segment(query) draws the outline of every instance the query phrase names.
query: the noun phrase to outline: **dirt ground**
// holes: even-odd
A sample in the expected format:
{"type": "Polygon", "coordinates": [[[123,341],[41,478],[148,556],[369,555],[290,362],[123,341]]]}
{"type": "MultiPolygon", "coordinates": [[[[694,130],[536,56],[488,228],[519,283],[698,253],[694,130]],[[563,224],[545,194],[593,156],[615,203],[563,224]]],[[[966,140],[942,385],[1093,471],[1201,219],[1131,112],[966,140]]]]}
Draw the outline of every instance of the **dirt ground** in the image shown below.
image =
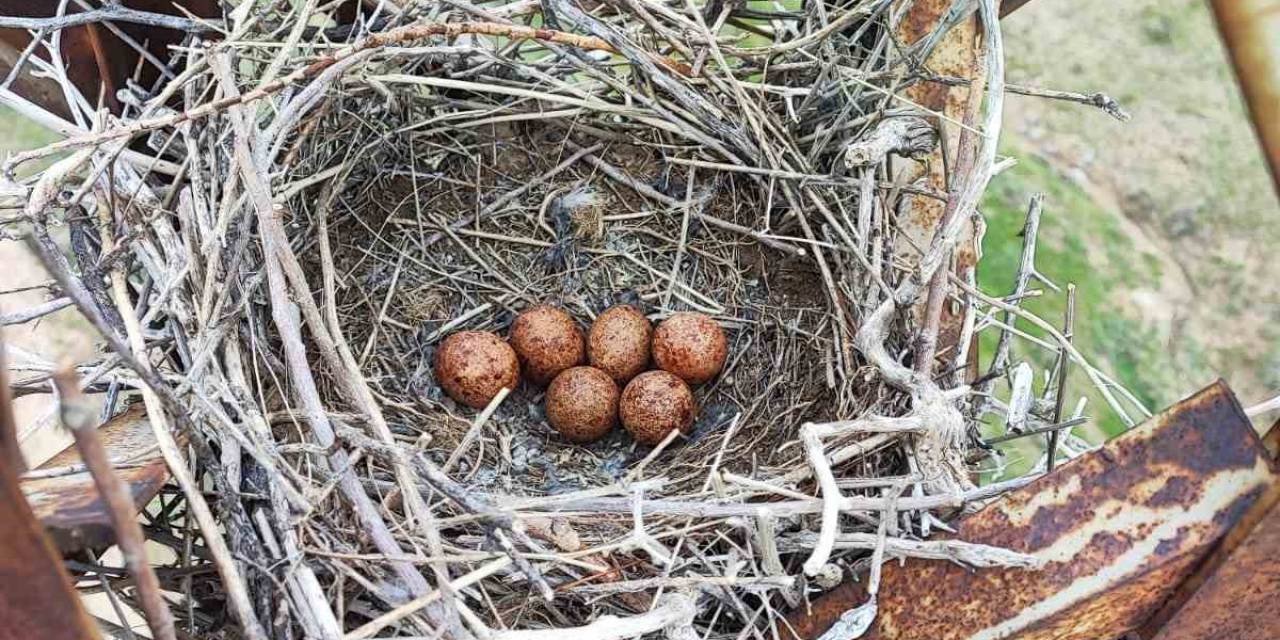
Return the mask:
{"type": "MultiPolygon", "coordinates": [[[[96,348],[97,335],[77,312],[68,308],[47,316],[39,321],[1,328],[5,342],[9,347],[6,356],[9,366],[46,366],[66,357],[81,361],[91,356],[96,348]]],[[[33,254],[22,243],[6,241],[22,232],[13,225],[2,225],[0,233],[6,240],[0,242],[0,313],[30,307],[50,300],[48,290],[39,287],[50,279],[33,254]]],[[[56,427],[49,396],[28,396],[15,402],[22,447],[30,465],[35,466],[71,443],[71,437],[56,427]]],[[[53,136],[29,122],[20,120],[12,111],[0,108],[0,155],[54,141],[53,136]]],[[[7,217],[10,211],[4,210],[0,215],[7,217]]]]}
{"type": "Polygon", "coordinates": [[[1247,404],[1274,395],[1280,387],[1280,291],[1275,282],[1280,263],[1274,248],[1280,239],[1280,208],[1207,4],[1196,0],[1143,0],[1121,3],[1099,0],[1072,2],[1045,0],[1031,3],[1004,21],[1010,81],[1081,92],[1103,91],[1118,99],[1134,116],[1124,123],[1085,107],[1016,96],[1008,98],[1006,132],[1024,151],[1047,160],[1063,178],[1083,189],[1104,210],[1114,215],[1140,250],[1158,257],[1156,285],[1139,278],[1115,295],[1116,312],[1140,318],[1154,330],[1178,370],[1177,393],[1186,393],[1216,376],[1227,378],[1247,404]]]}
{"type": "MultiPolygon", "coordinates": [[[[8,349],[6,357],[10,365],[37,365],[66,358],[81,361],[93,355],[97,335],[75,311],[69,308],[57,312],[39,321],[5,328],[4,339],[8,349]]],[[[52,406],[47,396],[27,396],[15,402],[22,448],[31,466],[35,466],[71,443],[70,435],[52,427],[56,421],[51,412],[52,406]]],[[[5,265],[0,291],[40,285],[48,280],[48,275],[31,253],[18,243],[0,241],[0,264],[5,265]]],[[[4,294],[0,299],[0,309],[7,310],[29,307],[50,300],[43,289],[4,294]]]]}

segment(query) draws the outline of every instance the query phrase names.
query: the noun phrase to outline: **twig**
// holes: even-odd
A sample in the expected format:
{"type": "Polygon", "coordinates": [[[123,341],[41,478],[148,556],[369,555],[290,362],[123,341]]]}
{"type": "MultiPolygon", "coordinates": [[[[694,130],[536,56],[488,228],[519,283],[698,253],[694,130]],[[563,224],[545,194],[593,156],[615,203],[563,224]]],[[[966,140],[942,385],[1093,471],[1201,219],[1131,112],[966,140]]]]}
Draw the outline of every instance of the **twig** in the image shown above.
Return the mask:
{"type": "MultiPolygon", "coordinates": [[[[642,195],[673,208],[684,206],[680,201],[632,178],[606,161],[593,154],[583,157],[586,161],[599,169],[607,176],[632,189],[642,195]]],[[[695,211],[690,211],[693,217],[711,226],[751,237],[762,245],[797,256],[806,256],[806,250],[773,239],[764,234],[737,224],[695,211]]],[[[567,141],[571,147],[580,148],[575,142],[567,141]]]]}
{"type": "Polygon", "coordinates": [[[0,28],[32,30],[43,29],[57,30],[84,25],[111,21],[140,24],[194,33],[214,32],[222,30],[215,22],[203,22],[166,14],[137,10],[115,3],[109,3],[100,7],[85,11],[44,18],[30,17],[0,16],[0,28]]]}
{"type": "MultiPolygon", "coordinates": [[[[126,294],[122,306],[130,311],[124,317],[129,343],[124,342],[105,319],[89,291],[65,269],[55,256],[49,255],[49,249],[35,241],[29,245],[65,293],[73,300],[80,311],[107,340],[110,347],[145,383],[142,390],[152,428],[171,473],[187,497],[188,506],[196,520],[222,577],[232,609],[240,623],[246,636],[252,640],[265,640],[266,636],[258,622],[231,554],[219,532],[218,524],[186,466],[186,462],[169,430],[169,425],[165,415],[166,409],[181,417],[180,405],[159,376],[136,355],[145,353],[141,330],[126,294]]],[[[123,278],[116,278],[121,286],[114,289],[123,294],[123,278]]]]}
{"type": "Polygon", "coordinates": [[[506,398],[511,390],[505,386],[492,398],[487,406],[476,417],[461,442],[454,450],[442,468],[442,472],[447,473],[453,466],[469,449],[471,444],[479,435],[484,426],[506,398]]]}
{"type": "MultiPolygon", "coordinates": [[[[362,640],[370,637],[386,627],[439,600],[443,595],[443,589],[436,589],[401,605],[368,622],[345,635],[342,640],[362,640]]],[[[457,578],[449,584],[449,590],[457,592],[498,572],[510,565],[511,559],[501,558],[487,563],[480,568],[457,578]]]]}
{"type": "Polygon", "coordinates": [[[535,39],[578,47],[588,50],[612,51],[612,46],[599,39],[557,31],[513,25],[478,23],[424,23],[402,27],[383,33],[375,33],[309,65],[245,93],[239,93],[206,103],[185,111],[133,121],[123,125],[88,134],[76,135],[40,148],[15,154],[4,163],[3,168],[7,172],[26,162],[63,151],[102,144],[110,141],[131,138],[151,130],[178,126],[184,123],[202,119],[236,106],[248,104],[267,97],[305,79],[317,76],[330,67],[370,49],[376,49],[400,42],[434,36],[456,37],[467,34],[478,34],[509,37],[515,39],[535,39]]]}
{"type": "Polygon", "coordinates": [[[1010,433],[985,440],[984,442],[989,445],[997,444],[1034,435],[1056,433],[1063,429],[1070,428],[1088,422],[1089,418],[1082,416],[1073,418],[1046,426],[1029,429],[1015,433],[1010,433]]]}
{"type": "MultiPolygon", "coordinates": [[[[1010,567],[1032,569],[1040,567],[1044,562],[1032,555],[992,546],[955,540],[914,540],[887,536],[884,540],[885,553],[891,556],[951,561],[965,566],[977,568],[1010,567]]],[[[837,549],[873,550],[880,544],[880,536],[876,534],[847,532],[838,535],[833,546],[837,549]]],[[[791,552],[805,550],[814,544],[816,535],[811,532],[803,532],[782,537],[779,541],[782,548],[791,552]]]]}
{"type": "MultiPolygon", "coordinates": [[[[1058,384],[1054,410],[1052,418],[1055,423],[1062,422],[1066,397],[1068,368],[1070,360],[1065,353],[1060,353],[1058,367],[1055,376],[1058,384]]],[[[1074,283],[1067,283],[1067,307],[1065,313],[1063,336],[1065,340],[1069,342],[1073,339],[1074,329],[1076,290],[1074,283]]],[[[1049,432],[1047,452],[1047,471],[1054,471],[1056,460],[1056,455],[1060,434],[1059,430],[1055,429],[1049,432]]]]}
{"type": "MultiPolygon", "coordinates": [[[[478,515],[495,528],[504,531],[513,539],[529,547],[535,546],[532,540],[516,526],[515,521],[499,508],[491,507],[480,497],[454,482],[444,471],[421,455],[408,455],[398,447],[377,442],[355,430],[338,425],[338,436],[380,456],[385,457],[394,462],[408,462],[428,485],[471,513],[478,515]]],[[[548,601],[554,598],[554,592],[539,572],[514,547],[510,539],[494,535],[495,539],[516,565],[539,590],[543,598],[548,601]]]]}
{"type": "MultiPolygon", "coordinates": [[[[1035,272],[1035,259],[1039,227],[1043,209],[1044,194],[1034,194],[1030,200],[1022,232],[1022,248],[1019,266],[1015,276],[1014,286],[1009,295],[1010,305],[1017,305],[1026,291],[1028,285],[1035,272]]],[[[973,385],[976,392],[985,394],[990,391],[997,373],[1003,373],[1008,366],[1013,332],[1005,328],[1000,334],[987,376],[973,385]]],[[[976,404],[974,416],[981,419],[991,402],[985,399],[976,404]]],[[[1014,319],[1012,310],[1004,313],[1004,327],[1012,327],[1014,319]]]]}
{"type": "Polygon", "coordinates": [[[1031,322],[1051,337],[1080,365],[1093,384],[1103,396],[1111,408],[1128,428],[1136,424],[1120,404],[1112,392],[1112,385],[1103,379],[1103,375],[1062,335],[1058,329],[1046,321],[1018,307],[988,295],[958,279],[952,278],[954,284],[979,300],[996,308],[1010,312],[1031,322]]]}
{"type": "Polygon", "coordinates": [[[6,326],[25,323],[30,321],[53,313],[72,305],[73,301],[67,297],[61,297],[33,307],[19,311],[0,315],[0,326],[6,326]]]}
{"type": "Polygon", "coordinates": [[[693,598],[678,592],[666,595],[658,601],[654,609],[642,614],[621,618],[610,615],[601,616],[590,624],[574,628],[500,631],[493,634],[493,640],[623,640],[666,629],[669,638],[676,640],[691,640],[699,636],[690,628],[697,610],[693,598]]]}
{"type": "MultiPolygon", "coordinates": [[[[1006,85],[1006,91],[1017,94],[1073,102],[1101,109],[1109,115],[1123,122],[1129,121],[1132,117],[1115,99],[1108,95],[1100,92],[1090,93],[1083,93],[1046,89],[1010,83],[1006,85]]],[[[924,80],[954,86],[962,86],[970,83],[968,79],[936,75],[925,75],[924,80]]]]}

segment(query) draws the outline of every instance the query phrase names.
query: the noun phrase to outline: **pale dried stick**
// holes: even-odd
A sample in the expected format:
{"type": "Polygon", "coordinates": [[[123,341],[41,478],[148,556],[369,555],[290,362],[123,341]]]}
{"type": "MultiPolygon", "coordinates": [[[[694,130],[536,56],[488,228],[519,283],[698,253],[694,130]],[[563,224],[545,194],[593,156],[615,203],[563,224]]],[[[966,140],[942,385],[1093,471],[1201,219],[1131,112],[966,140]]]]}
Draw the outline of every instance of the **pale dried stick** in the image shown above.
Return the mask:
{"type": "MultiPolygon", "coordinates": [[[[140,388],[153,432],[170,472],[187,500],[187,508],[194,517],[220,575],[233,613],[240,623],[245,636],[251,640],[266,640],[266,636],[257,619],[238,568],[202,491],[191,474],[181,450],[171,432],[166,412],[168,406],[179,407],[176,398],[161,396],[168,389],[146,362],[146,347],[138,317],[128,296],[124,274],[117,268],[111,271],[111,290],[125,326],[127,343],[121,341],[105,319],[88,291],[52,257],[45,255],[45,247],[33,241],[32,246],[46,267],[76,304],[79,309],[108,340],[112,348],[143,379],[140,388]]],[[[104,248],[109,246],[109,233],[103,233],[104,248]]]]}
{"type": "Polygon", "coordinates": [[[504,387],[498,392],[481,413],[476,416],[467,432],[460,443],[451,454],[440,471],[447,473],[467,451],[476,438],[479,437],[480,432],[493,414],[510,393],[511,389],[504,387]]]}
{"type": "MultiPolygon", "coordinates": [[[[343,636],[343,640],[362,640],[371,637],[384,628],[418,611],[442,597],[444,593],[442,589],[437,589],[409,601],[383,614],[343,636]]],[[[467,574],[461,576],[448,584],[449,590],[455,592],[477,583],[509,566],[513,560],[504,557],[496,559],[467,574]]]]}
{"type": "Polygon", "coordinates": [[[680,593],[671,593],[660,599],[655,608],[645,613],[623,618],[605,614],[589,624],[580,627],[552,629],[497,631],[492,634],[492,640],[624,640],[663,630],[674,640],[695,639],[699,637],[691,626],[697,611],[693,597],[680,593]]]}

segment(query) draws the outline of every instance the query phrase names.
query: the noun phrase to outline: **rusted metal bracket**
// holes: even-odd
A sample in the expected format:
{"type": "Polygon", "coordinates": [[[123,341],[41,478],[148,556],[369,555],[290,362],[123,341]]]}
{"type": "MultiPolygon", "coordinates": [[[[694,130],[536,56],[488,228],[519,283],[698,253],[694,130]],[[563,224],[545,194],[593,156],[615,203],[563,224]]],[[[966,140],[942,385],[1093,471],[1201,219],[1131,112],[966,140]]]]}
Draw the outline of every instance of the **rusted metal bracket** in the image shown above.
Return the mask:
{"type": "Polygon", "coordinates": [[[1275,508],[1280,494],[1280,485],[1276,485],[1269,494],[1271,498],[1256,525],[1248,528],[1241,525],[1243,540],[1228,553],[1224,553],[1224,560],[1210,571],[1203,583],[1167,623],[1162,624],[1156,633],[1142,635],[1153,640],[1213,640],[1224,638],[1235,640],[1271,640],[1280,636],[1280,509],[1275,508]]]}
{"type": "MultiPolygon", "coordinates": [[[[878,618],[865,638],[888,640],[936,640],[1016,638],[1023,640],[1093,640],[1117,638],[1143,625],[1276,481],[1271,459],[1229,388],[1220,381],[1111,441],[956,523],[956,539],[1001,547],[1033,555],[1045,563],[1041,570],[997,569],[976,571],[943,562],[886,563],[880,589],[878,618]]],[[[848,584],[818,599],[809,611],[798,611],[789,618],[800,638],[817,639],[844,613],[864,600],[861,584],[848,584]]]]}
{"type": "Polygon", "coordinates": [[[1221,33],[1228,50],[1252,117],[1253,123],[1269,165],[1275,186],[1280,194],[1280,39],[1276,35],[1280,28],[1280,11],[1273,0],[1215,0],[1211,3],[1221,33]]]}
{"type": "MultiPolygon", "coordinates": [[[[54,640],[91,640],[99,637],[97,631],[85,612],[56,551],[29,507],[19,487],[18,472],[11,456],[0,456],[0,640],[30,640],[34,638],[54,640]]],[[[0,424],[13,424],[12,408],[7,394],[0,394],[0,424]]],[[[1,375],[0,384],[7,383],[1,375]]]]}
{"type": "Polygon", "coordinates": [[[1030,2],[1030,0],[1003,0],[1000,4],[1000,17],[1003,18],[1030,2]]]}
{"type": "MultiPolygon", "coordinates": [[[[928,154],[917,154],[915,161],[904,159],[897,164],[895,180],[906,182],[918,180],[935,193],[948,193],[947,168],[956,165],[962,129],[956,123],[963,121],[970,101],[971,85],[950,85],[934,82],[921,82],[906,89],[905,96],[911,102],[946,118],[932,118],[939,131],[939,144],[928,154]]],[[[924,62],[930,71],[942,75],[973,80],[978,74],[977,13],[962,19],[941,36],[924,62]]],[[[946,204],[942,199],[915,197],[910,199],[904,215],[898,218],[899,235],[895,252],[912,263],[930,243],[943,221],[946,204]]],[[[927,41],[952,10],[953,0],[915,0],[898,27],[897,37],[908,46],[927,41]]],[[[981,248],[981,230],[969,220],[958,236],[950,268],[944,267],[940,271],[953,271],[962,278],[977,266],[981,248]]],[[[963,335],[964,313],[947,305],[941,308],[936,342],[936,354],[953,353],[963,335]]],[[[921,299],[912,311],[921,322],[926,314],[927,300],[921,299]]]]}
{"type": "MultiPolygon", "coordinates": [[[[104,547],[114,543],[114,531],[108,510],[90,474],[83,467],[78,450],[72,445],[41,465],[22,481],[21,487],[35,515],[62,553],[66,554],[88,547],[104,547]]],[[[127,462],[116,467],[116,475],[130,488],[136,509],[140,510],[154,498],[169,478],[167,466],[155,443],[143,406],[139,404],[103,424],[97,431],[110,459],[127,462]]]]}

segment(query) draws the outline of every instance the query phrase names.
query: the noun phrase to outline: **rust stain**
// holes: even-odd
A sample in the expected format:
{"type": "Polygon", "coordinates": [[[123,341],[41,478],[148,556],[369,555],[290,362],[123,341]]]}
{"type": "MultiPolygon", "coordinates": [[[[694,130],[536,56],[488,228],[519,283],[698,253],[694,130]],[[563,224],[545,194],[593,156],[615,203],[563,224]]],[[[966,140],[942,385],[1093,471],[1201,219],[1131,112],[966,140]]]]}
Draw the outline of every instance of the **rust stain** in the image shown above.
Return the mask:
{"type": "MultiPolygon", "coordinates": [[[[0,640],[28,640],[34,638],[54,640],[90,640],[100,637],[88,617],[51,543],[43,533],[20,489],[16,470],[9,458],[0,456],[0,640]]],[[[7,396],[0,395],[0,422],[12,422],[11,407],[7,396]]]]}
{"type": "Polygon", "coordinates": [[[1224,42],[1227,47],[1248,106],[1253,123],[1272,174],[1275,187],[1280,192],[1280,40],[1275,36],[1280,27],[1280,14],[1274,0],[1214,0],[1211,4],[1224,42]]]}
{"type": "MultiPolygon", "coordinates": [[[[89,473],[82,471],[57,477],[22,480],[21,487],[37,519],[43,524],[60,551],[68,553],[87,547],[102,547],[114,542],[114,532],[107,509],[89,473]]],[[[135,405],[98,428],[98,432],[111,459],[130,459],[132,464],[117,468],[116,473],[130,488],[136,507],[140,509],[153,499],[170,476],[160,451],[155,450],[137,459],[132,459],[155,444],[143,405],[135,405]]],[[[46,470],[81,463],[78,451],[72,445],[41,465],[38,470],[46,470]]]]}
{"type": "Polygon", "coordinates": [[[1177,589],[1165,602],[1157,613],[1147,620],[1138,633],[1139,637],[1149,639],[1154,637],[1206,583],[1213,576],[1220,570],[1264,519],[1268,518],[1280,500],[1280,482],[1273,482],[1268,490],[1249,507],[1246,513],[1235,522],[1231,529],[1219,542],[1209,557],[1199,564],[1191,575],[1182,580],[1177,589]]]}
{"type": "Polygon", "coordinates": [[[1224,638],[1235,640],[1268,640],[1280,636],[1280,509],[1274,508],[1274,502],[1264,518],[1154,638],[1154,640],[1206,640],[1224,638]]]}
{"type": "MultiPolygon", "coordinates": [[[[902,162],[898,178],[923,172],[926,185],[936,193],[948,193],[945,167],[955,166],[955,154],[959,147],[960,128],[952,123],[963,121],[970,94],[969,86],[948,86],[941,83],[920,82],[903,92],[907,99],[928,109],[945,114],[952,122],[933,120],[945,142],[922,160],[923,167],[914,166],[908,161],[902,162]],[[951,154],[944,162],[944,150],[949,150],[951,154]]],[[[977,19],[976,14],[954,27],[939,42],[926,62],[928,70],[943,75],[972,79],[978,74],[977,19]]],[[[917,259],[923,248],[928,246],[944,214],[945,203],[934,198],[914,197],[906,214],[899,219],[900,237],[897,254],[911,260],[917,259]]],[[[951,0],[916,0],[901,22],[897,34],[902,42],[912,44],[924,39],[952,6],[951,0]]],[[[976,266],[980,257],[980,238],[974,225],[967,223],[961,232],[952,261],[954,272],[963,274],[976,266]]],[[[941,356],[955,349],[962,334],[963,315],[949,305],[943,306],[936,350],[941,356]]],[[[918,320],[923,317],[925,303],[923,299],[913,310],[918,320]]]]}
{"type": "MultiPolygon", "coordinates": [[[[938,640],[1018,637],[1024,640],[1091,640],[1117,637],[1141,625],[1174,591],[1181,579],[1193,571],[1275,481],[1268,456],[1228,387],[1219,381],[1105,445],[956,523],[956,538],[1033,554],[1046,563],[1042,570],[970,570],[947,563],[914,561],[886,565],[879,597],[880,614],[866,638],[885,640],[938,640]]],[[[841,614],[860,603],[860,587],[847,587],[820,598],[809,617],[798,611],[789,619],[804,638],[818,638],[841,614]]]]}

